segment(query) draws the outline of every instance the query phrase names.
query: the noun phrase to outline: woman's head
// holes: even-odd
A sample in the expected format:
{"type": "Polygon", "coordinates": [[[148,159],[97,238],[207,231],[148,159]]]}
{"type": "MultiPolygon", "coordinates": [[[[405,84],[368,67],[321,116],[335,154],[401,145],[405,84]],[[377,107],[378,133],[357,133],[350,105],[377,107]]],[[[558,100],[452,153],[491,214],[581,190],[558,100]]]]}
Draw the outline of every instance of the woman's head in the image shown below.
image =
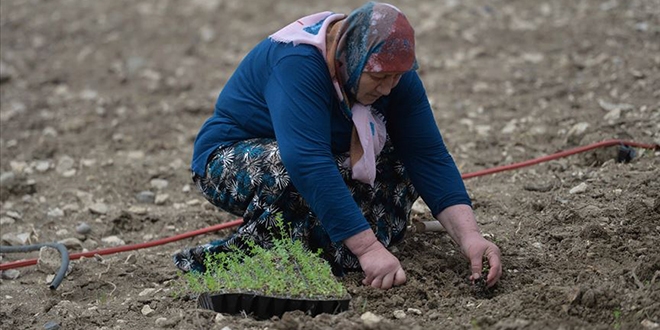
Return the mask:
{"type": "Polygon", "coordinates": [[[346,19],[340,30],[337,50],[335,55],[339,77],[347,93],[362,104],[372,104],[378,97],[389,94],[390,90],[394,87],[403,73],[416,69],[414,30],[403,13],[395,7],[388,4],[369,2],[351,13],[346,19]]]}

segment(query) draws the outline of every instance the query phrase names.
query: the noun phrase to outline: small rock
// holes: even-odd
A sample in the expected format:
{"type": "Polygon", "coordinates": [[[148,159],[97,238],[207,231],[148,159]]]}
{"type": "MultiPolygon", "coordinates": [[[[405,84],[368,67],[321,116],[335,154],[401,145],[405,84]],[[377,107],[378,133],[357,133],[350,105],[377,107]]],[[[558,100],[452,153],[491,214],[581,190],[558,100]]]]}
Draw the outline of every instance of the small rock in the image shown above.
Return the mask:
{"type": "Polygon", "coordinates": [[[156,205],[163,205],[168,201],[169,197],[169,195],[167,194],[159,194],[155,196],[155,201],[154,201],[156,205]]]}
{"type": "Polygon", "coordinates": [[[46,160],[41,160],[43,161],[37,161],[35,165],[35,169],[39,172],[43,172],[41,173],[48,171],[50,168],[50,162],[46,160]]]}
{"type": "Polygon", "coordinates": [[[404,311],[400,310],[396,310],[393,312],[393,316],[397,319],[402,319],[406,318],[406,315],[404,311]]]}
{"type": "Polygon", "coordinates": [[[20,275],[20,271],[19,271],[15,269],[10,269],[2,271],[2,279],[9,280],[13,280],[17,279],[20,275]]]}
{"type": "Polygon", "coordinates": [[[37,262],[37,269],[44,273],[51,274],[56,272],[60,269],[61,257],[57,249],[51,247],[43,246],[39,251],[39,256],[37,262]]]}
{"type": "Polygon", "coordinates": [[[7,210],[6,215],[16,220],[21,220],[22,218],[21,214],[15,211],[8,211],[7,210]]]}
{"type": "Polygon", "coordinates": [[[77,171],[76,169],[71,169],[66,171],[60,174],[63,175],[61,176],[68,178],[72,177],[76,175],[77,171]]]}
{"type": "Polygon", "coordinates": [[[80,209],[79,205],[76,203],[71,203],[63,206],[62,209],[66,215],[66,213],[78,212],[80,209]]]}
{"type": "Polygon", "coordinates": [[[208,25],[207,25],[200,27],[199,34],[201,38],[204,42],[209,42],[214,39],[215,35],[215,29],[208,25]]]}
{"type": "Polygon", "coordinates": [[[150,182],[151,186],[159,190],[161,190],[166,189],[169,184],[170,183],[166,180],[162,179],[155,178],[157,179],[152,179],[150,182]]]}
{"type": "Polygon", "coordinates": [[[116,246],[125,245],[125,243],[123,240],[116,236],[110,236],[102,238],[102,242],[108,245],[112,246],[116,246]]]}
{"type": "Polygon", "coordinates": [[[219,313],[218,312],[214,318],[214,322],[217,323],[222,323],[226,318],[223,314],[219,313]]]}
{"type": "Polygon", "coordinates": [[[56,172],[60,174],[63,174],[69,171],[74,167],[75,163],[74,159],[68,156],[64,156],[59,159],[57,164],[56,167],[56,172]]]}
{"type": "Polygon", "coordinates": [[[69,235],[69,231],[66,229],[62,229],[58,230],[55,234],[57,234],[55,235],[61,237],[69,235]]]}
{"type": "Polygon", "coordinates": [[[660,324],[655,322],[653,322],[647,319],[644,319],[641,323],[642,326],[647,329],[658,329],[660,328],[660,324]]]}
{"type": "Polygon", "coordinates": [[[154,310],[147,304],[148,305],[144,305],[141,310],[142,315],[146,316],[150,315],[154,313],[154,310]]]}
{"type": "Polygon", "coordinates": [[[543,192],[547,192],[553,189],[553,184],[551,183],[530,183],[523,186],[523,189],[528,191],[543,192]]]}
{"type": "Polygon", "coordinates": [[[51,284],[54,279],[56,275],[54,274],[50,274],[46,276],[46,284],[51,284]]]}
{"type": "Polygon", "coordinates": [[[170,168],[176,171],[186,166],[186,162],[180,159],[175,159],[174,161],[169,164],[170,168]]]}
{"type": "Polygon", "coordinates": [[[191,206],[195,206],[201,204],[201,201],[198,199],[193,199],[188,201],[187,200],[186,205],[191,206]]]}
{"type": "Polygon", "coordinates": [[[590,126],[590,124],[586,122],[581,122],[576,124],[570,128],[567,134],[567,141],[572,144],[579,144],[585,133],[590,126]]]}
{"type": "Polygon", "coordinates": [[[417,315],[422,315],[422,311],[418,309],[414,308],[408,308],[407,311],[409,313],[417,315]]]}
{"type": "Polygon", "coordinates": [[[366,312],[360,316],[360,318],[364,323],[365,325],[370,326],[377,324],[382,321],[382,317],[379,316],[371,312],[366,312]]]}
{"type": "Polygon", "coordinates": [[[171,319],[163,318],[165,317],[161,317],[155,320],[156,327],[157,326],[163,328],[170,328],[175,326],[181,320],[177,317],[172,317],[171,319]]]}
{"type": "Polygon", "coordinates": [[[634,109],[634,106],[629,104],[615,104],[607,102],[599,98],[598,102],[601,108],[609,112],[612,111],[625,111],[634,109]]]}
{"type": "Polygon", "coordinates": [[[581,305],[591,308],[592,308],[596,307],[598,303],[597,296],[595,291],[591,289],[587,289],[582,295],[581,299],[580,301],[581,305]]]}
{"type": "Polygon", "coordinates": [[[86,239],[85,242],[85,247],[83,250],[87,249],[88,250],[94,250],[98,248],[98,242],[92,239],[86,239]]]}
{"type": "Polygon", "coordinates": [[[13,77],[15,73],[13,68],[3,62],[0,61],[0,83],[3,83],[11,80],[13,77]]]}
{"type": "Polygon", "coordinates": [[[0,226],[9,226],[14,224],[15,222],[16,221],[12,218],[8,217],[0,217],[0,226]]]}
{"type": "Polygon", "coordinates": [[[516,131],[517,127],[517,119],[514,119],[510,121],[502,128],[501,133],[504,134],[510,134],[516,131]]]}
{"type": "Polygon", "coordinates": [[[77,249],[82,250],[83,246],[81,241],[79,239],[75,238],[68,238],[61,240],[58,242],[62,244],[66,247],[70,249],[77,249]]]}
{"type": "Polygon", "coordinates": [[[89,235],[87,234],[91,233],[92,229],[88,224],[83,222],[83,223],[78,224],[78,226],[76,227],[76,231],[78,234],[85,235],[89,235]]]}
{"type": "Polygon", "coordinates": [[[82,166],[87,167],[91,167],[95,165],[97,161],[96,159],[81,159],[81,162],[82,166]]]}
{"type": "Polygon", "coordinates": [[[139,160],[145,158],[145,154],[144,151],[138,150],[136,151],[129,151],[127,155],[128,158],[134,160],[139,160]]]}
{"type": "Polygon", "coordinates": [[[587,191],[588,186],[587,184],[583,182],[569,190],[569,194],[578,194],[583,193],[587,191]]]}
{"type": "Polygon", "coordinates": [[[28,242],[29,238],[29,233],[17,234],[12,233],[8,233],[1,236],[1,240],[7,244],[11,246],[20,246],[24,245],[28,242]]]}
{"type": "Polygon", "coordinates": [[[91,205],[88,208],[92,213],[102,215],[107,213],[108,211],[108,207],[106,204],[102,203],[95,203],[91,205]]]}
{"type": "Polygon", "coordinates": [[[153,294],[156,290],[157,289],[152,288],[148,288],[146,289],[145,289],[139,293],[139,296],[145,296],[153,294]]]}
{"type": "Polygon", "coordinates": [[[56,330],[60,329],[60,325],[57,323],[53,321],[50,321],[44,324],[44,329],[47,330],[56,330]]]}
{"type": "Polygon", "coordinates": [[[49,209],[49,211],[47,213],[47,217],[54,218],[60,218],[64,216],[64,211],[59,208],[55,207],[57,208],[49,209]]]}
{"type": "Polygon", "coordinates": [[[2,186],[6,186],[12,184],[16,177],[16,175],[12,172],[2,172],[0,175],[0,185],[2,186]]]}
{"type": "Polygon", "coordinates": [[[428,213],[431,211],[421,198],[418,198],[413,204],[412,208],[412,212],[414,213],[423,214],[428,213]]]}
{"type": "Polygon", "coordinates": [[[139,192],[136,196],[136,200],[141,203],[149,204],[153,204],[155,202],[156,198],[156,194],[150,191],[141,191],[143,192],[139,192]]]}
{"type": "Polygon", "coordinates": [[[24,245],[28,243],[31,243],[31,234],[29,233],[21,233],[17,235],[17,237],[22,243],[23,241],[22,245],[24,245]]]}
{"type": "Polygon", "coordinates": [[[567,300],[569,304],[578,304],[580,298],[582,294],[582,291],[580,287],[574,287],[570,289],[569,289],[567,293],[567,300]]]}
{"type": "Polygon", "coordinates": [[[22,161],[10,161],[10,166],[13,172],[23,173],[28,167],[27,163],[22,161]]]}
{"type": "Polygon", "coordinates": [[[83,100],[89,100],[87,101],[94,100],[98,97],[98,92],[94,90],[88,89],[84,89],[79,93],[79,97],[83,100]]]}
{"type": "Polygon", "coordinates": [[[437,320],[443,317],[443,314],[437,311],[432,311],[428,316],[429,320],[437,320]]]}
{"type": "Polygon", "coordinates": [[[131,206],[130,208],[129,206],[128,212],[138,215],[144,215],[148,213],[148,208],[139,206],[131,206]]]}
{"type": "Polygon", "coordinates": [[[504,319],[499,321],[494,325],[494,328],[501,329],[517,329],[524,328],[532,322],[522,319],[513,319],[515,320],[508,319],[504,319]]]}
{"type": "Polygon", "coordinates": [[[79,190],[75,190],[74,192],[77,198],[86,206],[92,205],[93,203],[93,195],[90,193],[83,191],[79,190]]]}
{"type": "Polygon", "coordinates": [[[615,122],[621,118],[621,109],[618,108],[608,112],[603,118],[604,120],[610,124],[614,124],[615,122]]]}

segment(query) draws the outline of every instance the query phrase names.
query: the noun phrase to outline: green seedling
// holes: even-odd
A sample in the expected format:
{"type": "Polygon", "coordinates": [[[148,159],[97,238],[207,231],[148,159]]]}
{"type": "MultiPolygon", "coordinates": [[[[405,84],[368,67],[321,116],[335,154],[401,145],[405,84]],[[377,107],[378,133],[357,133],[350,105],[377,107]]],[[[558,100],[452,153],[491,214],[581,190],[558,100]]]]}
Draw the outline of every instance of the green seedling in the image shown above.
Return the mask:
{"type": "Polygon", "coordinates": [[[487,286],[487,277],[490,270],[489,264],[487,260],[483,260],[483,263],[481,275],[477,280],[473,281],[473,289],[475,297],[479,299],[489,299],[493,297],[494,293],[492,289],[487,286]]]}
{"type": "Polygon", "coordinates": [[[617,308],[613,312],[614,322],[613,326],[615,330],[621,329],[621,310],[617,308]]]}
{"type": "Polygon", "coordinates": [[[289,232],[284,224],[281,214],[277,214],[275,221],[278,234],[274,240],[272,248],[266,249],[251,241],[247,243],[249,252],[237,249],[229,253],[220,253],[207,256],[205,261],[206,271],[202,273],[191,272],[184,274],[183,278],[185,287],[193,293],[253,293],[263,295],[293,298],[310,298],[314,299],[343,298],[347,297],[347,291],[333,274],[330,265],[320,257],[321,251],[311,252],[299,241],[291,240],[289,232]]]}

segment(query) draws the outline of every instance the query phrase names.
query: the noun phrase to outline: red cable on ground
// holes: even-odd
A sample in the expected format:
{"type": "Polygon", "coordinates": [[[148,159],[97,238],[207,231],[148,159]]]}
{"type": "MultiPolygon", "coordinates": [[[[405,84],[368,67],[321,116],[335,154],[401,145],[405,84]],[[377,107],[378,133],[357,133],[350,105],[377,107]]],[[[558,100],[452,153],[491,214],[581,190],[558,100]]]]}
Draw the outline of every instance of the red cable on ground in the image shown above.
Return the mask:
{"type": "MultiPolygon", "coordinates": [[[[82,257],[92,257],[95,255],[105,255],[152,247],[199,235],[209,232],[216,231],[233,227],[240,225],[244,221],[241,219],[212,226],[165,238],[159,239],[144,243],[140,243],[109,248],[73,254],[69,255],[69,259],[72,260],[80,259],[82,257]]],[[[8,269],[17,268],[34,265],[37,263],[37,259],[30,259],[26,260],[22,260],[0,264],[0,270],[4,270],[8,269]]]]}
{"type": "MultiPolygon", "coordinates": [[[[521,162],[478,171],[464,174],[461,178],[466,179],[529,166],[579,153],[598,148],[616,145],[621,145],[656,150],[660,150],[660,145],[656,144],[650,144],[614,139],[591,144],[575,148],[549,155],[521,162]]],[[[243,219],[238,219],[233,221],[212,226],[169,237],[148,242],[128,245],[86,252],[72,254],[69,256],[70,260],[74,260],[84,257],[91,257],[95,255],[104,255],[135,250],[152,247],[203,234],[237,226],[243,223],[243,219]]],[[[29,266],[37,264],[37,259],[29,259],[16,261],[0,264],[0,270],[4,270],[29,266]]]]}
{"type": "Polygon", "coordinates": [[[602,147],[606,147],[616,145],[621,145],[649,149],[660,150],[660,145],[656,144],[649,144],[614,139],[612,140],[607,140],[559,152],[549,155],[521,162],[478,171],[462,175],[463,180],[471,178],[504,171],[521,168],[556,159],[602,147]]]}

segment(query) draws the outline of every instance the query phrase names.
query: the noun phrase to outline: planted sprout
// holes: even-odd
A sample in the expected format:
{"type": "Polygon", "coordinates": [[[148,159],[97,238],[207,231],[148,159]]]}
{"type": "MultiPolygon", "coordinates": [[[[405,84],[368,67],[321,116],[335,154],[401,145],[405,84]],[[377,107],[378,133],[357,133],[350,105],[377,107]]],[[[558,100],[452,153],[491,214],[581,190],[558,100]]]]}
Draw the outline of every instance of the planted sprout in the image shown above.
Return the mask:
{"type": "Polygon", "coordinates": [[[491,299],[494,295],[493,289],[487,286],[487,278],[490,268],[488,261],[484,259],[482,269],[481,275],[478,280],[473,281],[473,289],[475,297],[479,299],[491,299]]]}

